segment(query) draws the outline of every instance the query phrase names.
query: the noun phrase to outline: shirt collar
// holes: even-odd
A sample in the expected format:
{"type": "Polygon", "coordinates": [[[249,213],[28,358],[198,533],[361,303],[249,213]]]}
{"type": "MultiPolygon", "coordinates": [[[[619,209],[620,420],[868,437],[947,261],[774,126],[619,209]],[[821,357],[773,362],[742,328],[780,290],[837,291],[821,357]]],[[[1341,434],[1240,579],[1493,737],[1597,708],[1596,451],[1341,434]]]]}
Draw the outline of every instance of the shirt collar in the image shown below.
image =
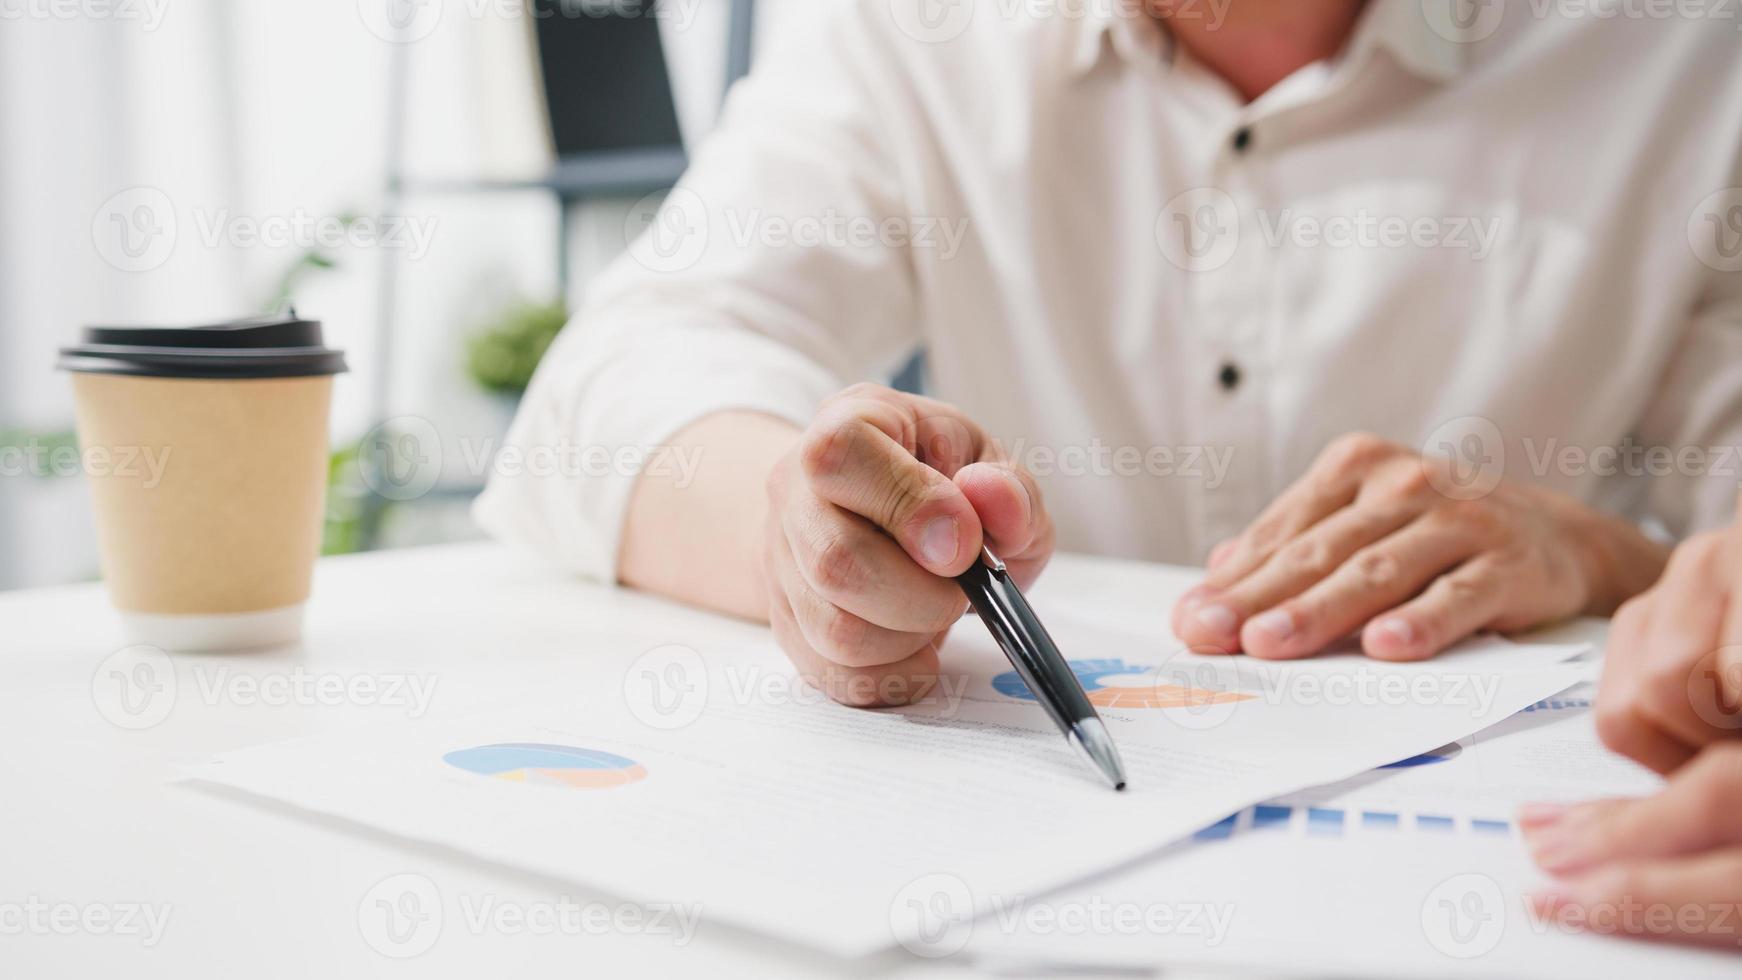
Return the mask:
{"type": "MultiPolygon", "coordinates": [[[[1453,25],[1458,0],[1370,0],[1343,59],[1358,64],[1379,49],[1388,50],[1404,68],[1431,81],[1450,82],[1465,66],[1466,43],[1433,25],[1453,25]]],[[[1170,33],[1148,14],[1142,0],[1116,0],[1106,3],[1093,3],[1083,15],[1072,61],[1072,77],[1081,76],[1094,68],[1110,47],[1116,56],[1129,60],[1135,58],[1158,59],[1164,63],[1172,62],[1174,42],[1170,33]]]]}

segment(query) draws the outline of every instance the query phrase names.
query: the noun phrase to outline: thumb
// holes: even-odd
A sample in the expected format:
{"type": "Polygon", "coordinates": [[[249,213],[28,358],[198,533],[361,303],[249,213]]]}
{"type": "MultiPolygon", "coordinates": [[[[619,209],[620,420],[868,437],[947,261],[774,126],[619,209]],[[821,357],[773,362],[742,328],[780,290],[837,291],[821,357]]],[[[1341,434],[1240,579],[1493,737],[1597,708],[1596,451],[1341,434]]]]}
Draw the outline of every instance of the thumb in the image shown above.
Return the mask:
{"type": "Polygon", "coordinates": [[[1604,864],[1685,854],[1742,842],[1742,824],[1732,817],[1742,809],[1742,744],[1732,742],[1710,746],[1677,772],[1658,794],[1643,799],[1599,801],[1571,807],[1533,806],[1521,813],[1520,824],[1533,857],[1543,869],[1557,875],[1571,874],[1604,864]]]}
{"type": "Polygon", "coordinates": [[[800,442],[799,457],[805,477],[819,497],[871,521],[899,543],[908,556],[931,574],[948,577],[962,573],[979,555],[982,534],[979,518],[961,489],[940,471],[925,463],[889,434],[902,428],[898,411],[882,401],[863,400],[837,403],[809,429],[800,442]]]}

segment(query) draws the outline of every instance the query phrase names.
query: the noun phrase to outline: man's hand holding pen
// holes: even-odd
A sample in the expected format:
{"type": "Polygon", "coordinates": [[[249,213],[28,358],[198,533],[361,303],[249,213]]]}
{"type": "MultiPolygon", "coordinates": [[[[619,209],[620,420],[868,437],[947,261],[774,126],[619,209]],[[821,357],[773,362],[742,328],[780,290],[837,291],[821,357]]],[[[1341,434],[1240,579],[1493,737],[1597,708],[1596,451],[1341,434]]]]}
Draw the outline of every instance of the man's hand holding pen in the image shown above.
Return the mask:
{"type": "Polygon", "coordinates": [[[794,449],[769,475],[764,565],[773,631],[802,676],[839,702],[860,706],[903,704],[924,698],[938,680],[938,645],[968,603],[954,580],[990,547],[1003,559],[1019,586],[1030,585],[1051,555],[1055,532],[1034,479],[1004,455],[990,436],[954,406],[874,385],[857,385],[827,400],[794,449]]]}

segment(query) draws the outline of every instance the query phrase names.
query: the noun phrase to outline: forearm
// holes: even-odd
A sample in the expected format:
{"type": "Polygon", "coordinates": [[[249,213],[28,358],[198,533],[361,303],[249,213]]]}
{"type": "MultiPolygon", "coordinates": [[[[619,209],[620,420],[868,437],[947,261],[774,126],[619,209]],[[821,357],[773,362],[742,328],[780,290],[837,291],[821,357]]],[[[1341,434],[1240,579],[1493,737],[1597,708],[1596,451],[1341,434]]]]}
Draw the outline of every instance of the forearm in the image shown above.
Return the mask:
{"type": "Polygon", "coordinates": [[[670,473],[642,474],[631,497],[619,555],[619,577],[623,584],[750,620],[767,621],[768,606],[761,551],[766,510],[766,481],[775,464],[792,448],[801,431],[789,422],[756,412],[725,412],[702,418],[668,442],[674,450],[696,456],[696,470],[686,477],[670,473]]]}

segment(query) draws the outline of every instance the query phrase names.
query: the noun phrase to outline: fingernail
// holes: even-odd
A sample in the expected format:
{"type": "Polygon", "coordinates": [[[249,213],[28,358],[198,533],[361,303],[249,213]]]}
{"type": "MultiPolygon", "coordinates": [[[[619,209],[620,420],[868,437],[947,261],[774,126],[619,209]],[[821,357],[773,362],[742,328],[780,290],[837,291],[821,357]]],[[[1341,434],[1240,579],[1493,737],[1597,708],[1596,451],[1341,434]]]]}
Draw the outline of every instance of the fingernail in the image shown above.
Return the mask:
{"type": "Polygon", "coordinates": [[[1527,803],[1518,810],[1517,821],[1521,829],[1528,831],[1544,829],[1557,823],[1570,809],[1568,805],[1560,803],[1527,803]]]}
{"type": "Polygon", "coordinates": [[[1375,622],[1372,628],[1398,645],[1406,647],[1411,646],[1415,643],[1417,636],[1416,632],[1412,624],[1406,620],[1398,617],[1389,617],[1375,622]]]}
{"type": "Polygon", "coordinates": [[[1199,608],[1196,614],[1197,621],[1206,628],[1219,635],[1231,634],[1236,630],[1239,620],[1233,610],[1223,604],[1217,603],[1199,608]]]}
{"type": "Polygon", "coordinates": [[[1254,618],[1249,624],[1252,628],[1277,640],[1286,640],[1295,632],[1295,624],[1292,615],[1284,609],[1272,609],[1254,618]]]}
{"type": "Polygon", "coordinates": [[[951,517],[940,517],[934,519],[927,524],[922,532],[919,544],[922,555],[928,563],[937,566],[948,566],[956,560],[959,550],[958,520],[951,517]]]}

